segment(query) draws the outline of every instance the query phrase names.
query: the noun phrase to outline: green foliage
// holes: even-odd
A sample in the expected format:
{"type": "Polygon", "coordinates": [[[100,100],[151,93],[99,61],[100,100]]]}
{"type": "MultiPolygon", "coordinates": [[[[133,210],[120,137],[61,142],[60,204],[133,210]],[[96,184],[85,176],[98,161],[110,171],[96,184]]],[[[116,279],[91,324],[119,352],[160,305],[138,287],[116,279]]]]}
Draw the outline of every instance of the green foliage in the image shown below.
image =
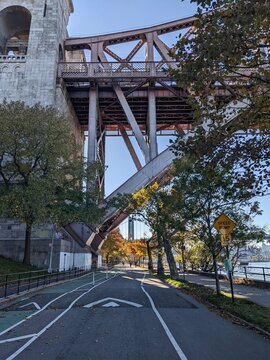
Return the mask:
{"type": "Polygon", "coordinates": [[[102,256],[104,260],[105,260],[107,264],[112,264],[117,263],[124,258],[125,258],[126,254],[125,247],[125,240],[121,234],[118,228],[114,230],[108,235],[108,236],[103,246],[102,247],[102,256]]]}
{"type": "Polygon", "coordinates": [[[175,151],[179,154],[183,151],[201,158],[205,155],[204,160],[211,164],[213,168],[218,165],[224,168],[228,165],[235,164],[230,173],[238,182],[238,186],[249,187],[255,195],[263,195],[268,192],[270,182],[269,173],[270,139],[269,135],[270,117],[270,82],[269,49],[270,1],[240,0],[191,0],[198,5],[197,20],[189,37],[181,37],[175,47],[175,52],[171,54],[179,63],[179,67],[171,72],[177,79],[180,87],[187,90],[190,102],[193,107],[195,121],[199,122],[204,118],[212,119],[210,134],[206,137],[202,127],[195,131],[195,136],[186,143],[179,138],[175,145],[175,151]],[[243,101],[249,104],[248,108],[228,126],[221,127],[220,123],[223,118],[221,110],[225,108],[229,101],[235,102],[243,101]]]}
{"type": "Polygon", "coordinates": [[[98,193],[95,185],[96,171],[96,164],[90,167],[86,166],[81,155],[82,149],[77,147],[75,139],[65,117],[59,114],[52,108],[43,108],[39,105],[31,107],[19,102],[0,104],[0,215],[7,217],[16,217],[26,224],[25,262],[30,262],[30,247],[31,229],[33,224],[44,223],[49,220],[59,225],[76,220],[88,222],[97,220],[101,213],[97,206],[98,193]],[[86,177],[91,185],[88,192],[83,191],[83,185],[86,177]]]}
{"type": "MultiPolygon", "coordinates": [[[[217,261],[222,260],[223,250],[219,233],[213,227],[215,221],[222,212],[235,221],[237,230],[231,233],[234,240],[233,247],[233,252],[238,245],[238,250],[246,244],[247,239],[251,239],[256,229],[251,227],[253,217],[260,213],[258,204],[251,201],[252,195],[248,188],[240,188],[235,185],[235,181],[227,170],[220,167],[213,168],[210,164],[205,163],[193,157],[186,156],[184,160],[177,160],[175,163],[175,170],[172,191],[175,200],[175,211],[178,211],[187,231],[192,234],[193,239],[189,243],[190,247],[185,253],[186,258],[189,256],[190,263],[195,267],[196,266],[203,270],[210,270],[214,269],[216,280],[217,291],[219,294],[219,282],[217,266],[217,261]]],[[[180,249],[184,244],[186,248],[185,237],[180,233],[180,249]]]]}
{"type": "Polygon", "coordinates": [[[178,255],[177,260],[183,264],[189,264],[192,270],[195,269],[199,269],[203,271],[213,271],[213,262],[212,255],[207,246],[196,236],[196,232],[192,229],[188,229],[184,232],[177,233],[175,237],[174,248],[178,255]]]}
{"type": "Polygon", "coordinates": [[[22,272],[33,271],[37,270],[37,268],[33,266],[30,266],[26,264],[2,257],[1,255],[0,258],[0,282],[4,282],[4,279],[2,275],[18,273],[22,272]]]}
{"type": "Polygon", "coordinates": [[[270,76],[266,52],[269,45],[270,1],[238,0],[212,0],[208,1],[200,0],[191,0],[198,5],[197,20],[193,27],[193,36],[180,38],[176,48],[175,57],[180,63],[180,68],[175,73],[181,86],[186,89],[194,96],[199,96],[200,104],[206,112],[210,113],[209,104],[216,113],[223,96],[217,96],[217,88],[224,89],[221,93],[236,99],[248,99],[258,107],[252,109],[252,116],[249,120],[254,121],[254,116],[257,112],[262,122],[264,113],[263,109],[267,109],[265,120],[269,121],[269,104],[270,76]],[[213,96],[210,105],[209,96],[213,96]],[[231,79],[230,84],[227,79],[231,79]]]}
{"type": "Polygon", "coordinates": [[[176,162],[175,171],[175,177],[173,181],[173,191],[176,199],[178,199],[177,206],[181,212],[182,220],[208,248],[212,254],[217,256],[221,250],[220,238],[213,226],[215,219],[223,212],[235,220],[240,224],[240,217],[243,223],[247,223],[254,215],[259,213],[258,205],[250,201],[251,195],[247,189],[239,189],[235,188],[233,180],[227,172],[220,168],[213,168],[191,158],[186,158],[185,162],[180,160],[176,162]]]}
{"type": "Polygon", "coordinates": [[[155,183],[147,188],[143,188],[134,194],[126,197],[128,211],[136,215],[144,221],[150,228],[152,231],[154,237],[163,237],[171,238],[175,233],[183,228],[181,221],[180,223],[179,213],[174,213],[174,196],[169,187],[160,188],[157,183],[155,183]]]}

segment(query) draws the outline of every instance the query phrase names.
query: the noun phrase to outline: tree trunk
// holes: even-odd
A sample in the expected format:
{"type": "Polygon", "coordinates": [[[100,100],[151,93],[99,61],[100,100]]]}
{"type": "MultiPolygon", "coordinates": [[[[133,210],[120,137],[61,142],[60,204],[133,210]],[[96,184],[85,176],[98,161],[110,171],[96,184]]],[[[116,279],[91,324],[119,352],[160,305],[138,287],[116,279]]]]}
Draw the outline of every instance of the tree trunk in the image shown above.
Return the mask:
{"type": "Polygon", "coordinates": [[[158,257],[157,270],[157,274],[160,276],[164,276],[164,272],[163,259],[163,246],[161,237],[158,234],[157,238],[158,246],[158,257]]]}
{"type": "Polygon", "coordinates": [[[147,248],[148,260],[148,269],[152,271],[153,269],[152,252],[151,254],[150,242],[148,241],[146,241],[147,248]]]}
{"type": "Polygon", "coordinates": [[[186,272],[186,268],[185,253],[185,246],[184,241],[181,245],[182,262],[183,266],[183,271],[184,273],[186,272]]]}
{"type": "Polygon", "coordinates": [[[217,294],[220,294],[220,287],[219,278],[217,266],[216,259],[215,255],[212,254],[213,258],[214,271],[215,275],[216,286],[216,290],[217,294]]]}
{"type": "Polygon", "coordinates": [[[171,245],[167,238],[164,237],[163,239],[166,256],[170,271],[170,275],[171,279],[175,280],[179,280],[179,276],[175,260],[173,254],[171,245]]]}
{"type": "Polygon", "coordinates": [[[23,263],[30,265],[31,265],[31,241],[32,225],[34,225],[30,222],[28,223],[27,221],[26,225],[25,236],[25,241],[24,254],[23,263]]]}

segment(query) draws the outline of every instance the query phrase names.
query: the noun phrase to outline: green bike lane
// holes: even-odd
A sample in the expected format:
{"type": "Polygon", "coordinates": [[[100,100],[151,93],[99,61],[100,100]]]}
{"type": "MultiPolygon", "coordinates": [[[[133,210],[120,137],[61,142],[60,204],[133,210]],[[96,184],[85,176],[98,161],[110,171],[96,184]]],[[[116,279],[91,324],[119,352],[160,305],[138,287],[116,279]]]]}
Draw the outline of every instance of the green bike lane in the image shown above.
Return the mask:
{"type": "Polygon", "coordinates": [[[8,329],[22,321],[26,320],[34,314],[39,313],[40,308],[41,309],[51,302],[53,302],[52,305],[58,300],[64,301],[70,297],[73,291],[75,297],[75,291],[82,291],[83,287],[93,285],[93,280],[97,283],[102,280],[106,279],[108,273],[104,272],[95,274],[93,279],[93,273],[86,274],[80,277],[60,283],[56,283],[41,289],[36,289],[32,292],[26,293],[15,298],[4,302],[0,305],[0,335],[8,329]]]}
{"type": "MultiPolygon", "coordinates": [[[[268,360],[270,352],[270,342],[252,331],[231,323],[210,311],[190,297],[178,290],[171,288],[158,279],[136,269],[115,274],[111,274],[108,280],[104,273],[93,288],[90,277],[46,289],[36,293],[31,298],[23,301],[32,301],[42,305],[50,303],[46,309],[0,337],[0,359],[25,359],[29,360],[44,359],[116,360],[137,359],[149,359],[214,360],[219,359],[244,360],[268,360]],[[62,296],[51,304],[52,299],[62,296]]],[[[19,303],[8,308],[8,314],[17,310],[19,303]]]]}

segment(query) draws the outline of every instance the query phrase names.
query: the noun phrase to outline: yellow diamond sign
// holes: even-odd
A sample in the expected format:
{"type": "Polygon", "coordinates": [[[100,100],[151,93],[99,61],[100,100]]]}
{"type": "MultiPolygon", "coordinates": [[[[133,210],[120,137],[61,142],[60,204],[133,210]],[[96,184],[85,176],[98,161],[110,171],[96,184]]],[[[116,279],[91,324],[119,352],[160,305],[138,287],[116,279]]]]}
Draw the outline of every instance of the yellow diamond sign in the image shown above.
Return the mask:
{"type": "Polygon", "coordinates": [[[236,225],[231,219],[224,214],[221,214],[216,220],[213,225],[216,229],[218,231],[222,234],[223,237],[226,237],[226,235],[229,235],[236,225]]]}

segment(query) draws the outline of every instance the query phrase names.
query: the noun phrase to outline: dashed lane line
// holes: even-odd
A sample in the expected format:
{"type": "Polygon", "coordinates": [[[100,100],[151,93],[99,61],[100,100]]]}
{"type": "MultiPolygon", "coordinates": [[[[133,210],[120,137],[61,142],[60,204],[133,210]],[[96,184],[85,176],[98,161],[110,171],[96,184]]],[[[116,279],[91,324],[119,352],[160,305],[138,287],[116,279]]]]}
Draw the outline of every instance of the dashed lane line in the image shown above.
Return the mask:
{"type": "MultiPolygon", "coordinates": [[[[41,309],[28,316],[24,319],[18,322],[6,329],[1,332],[0,335],[1,336],[20,325],[26,321],[37,315],[43,311],[47,308],[53,303],[58,300],[67,295],[77,291],[79,289],[88,285],[92,285],[92,279],[91,281],[80,286],[72,290],[62,294],[59,296],[55,298],[42,307],[41,309]]],[[[84,274],[81,278],[87,276],[88,276],[92,273],[85,275],[84,274]]],[[[76,278],[79,279],[81,279],[80,278],[76,278]]]]}
{"type": "Polygon", "coordinates": [[[89,293],[97,287],[113,279],[118,275],[116,274],[111,278],[107,279],[104,281],[94,286],[84,293],[79,296],[74,300],[71,303],[64,311],[53,320],[44,327],[41,331],[36,334],[34,334],[32,338],[20,348],[7,358],[5,359],[8,360],[12,360],[14,359],[20,354],[30,345],[35,341],[52,326],[64,316],[67,312],[71,310],[75,303],[79,300],[84,296],[89,293]]]}

